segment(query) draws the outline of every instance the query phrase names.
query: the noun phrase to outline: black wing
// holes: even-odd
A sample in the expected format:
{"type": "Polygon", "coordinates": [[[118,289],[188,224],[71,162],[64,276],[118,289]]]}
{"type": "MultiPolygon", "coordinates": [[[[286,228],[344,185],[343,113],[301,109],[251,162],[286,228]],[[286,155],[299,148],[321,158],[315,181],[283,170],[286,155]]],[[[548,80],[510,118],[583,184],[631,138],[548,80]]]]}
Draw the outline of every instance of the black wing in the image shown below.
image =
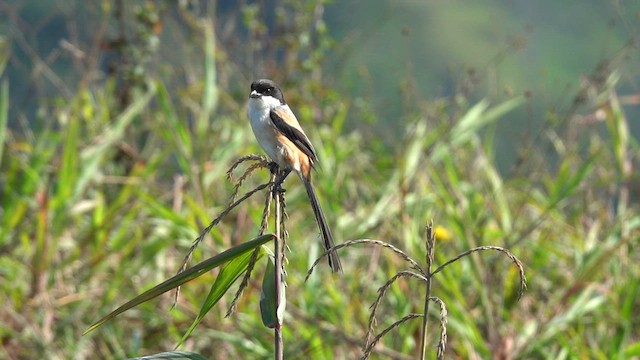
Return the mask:
{"type": "Polygon", "coordinates": [[[313,146],[306,135],[300,130],[288,124],[283,118],[283,116],[289,116],[287,111],[276,109],[270,111],[270,117],[276,128],[292,142],[303,152],[308,156],[313,163],[317,163],[317,155],[313,146]]]}

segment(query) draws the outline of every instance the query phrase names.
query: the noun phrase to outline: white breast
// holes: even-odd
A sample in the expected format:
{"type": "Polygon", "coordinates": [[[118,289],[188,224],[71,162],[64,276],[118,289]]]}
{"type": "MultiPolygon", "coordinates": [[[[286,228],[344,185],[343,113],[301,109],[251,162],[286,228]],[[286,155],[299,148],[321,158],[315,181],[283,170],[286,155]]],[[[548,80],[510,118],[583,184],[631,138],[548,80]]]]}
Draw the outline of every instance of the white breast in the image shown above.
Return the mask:
{"type": "Polygon", "coordinates": [[[270,158],[282,167],[286,166],[282,158],[282,150],[279,145],[276,138],[277,130],[273,124],[270,117],[270,104],[265,103],[262,98],[250,98],[249,105],[248,114],[253,132],[260,145],[270,158]]]}

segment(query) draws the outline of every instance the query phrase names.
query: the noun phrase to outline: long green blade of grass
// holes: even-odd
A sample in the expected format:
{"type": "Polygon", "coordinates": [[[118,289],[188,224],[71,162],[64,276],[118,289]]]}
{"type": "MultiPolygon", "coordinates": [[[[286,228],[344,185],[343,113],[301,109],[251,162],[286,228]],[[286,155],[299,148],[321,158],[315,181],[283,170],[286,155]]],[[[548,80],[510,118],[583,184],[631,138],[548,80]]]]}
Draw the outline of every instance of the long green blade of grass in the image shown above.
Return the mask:
{"type": "Polygon", "coordinates": [[[84,335],[94,330],[98,327],[122,313],[138,305],[154,298],[187,282],[200,276],[212,269],[233,260],[234,259],[273,239],[274,235],[268,234],[256,238],[229,249],[207,260],[202,262],[167,280],[147,291],[137,296],[133,299],[124,304],[106,316],[102,318],[89,327],[83,334],[84,335]]]}
{"type": "Polygon", "coordinates": [[[571,165],[576,161],[567,160],[561,164],[553,189],[551,189],[549,209],[555,206],[563,200],[571,196],[587,178],[591,172],[599,155],[595,154],[583,162],[578,169],[574,170],[571,165]]]}
{"type": "Polygon", "coordinates": [[[624,352],[624,356],[627,358],[632,358],[635,356],[640,356],[640,341],[637,341],[626,348],[624,352]]]}
{"type": "Polygon", "coordinates": [[[434,162],[438,162],[446,155],[450,153],[450,147],[458,147],[474,138],[483,127],[496,121],[509,112],[522,105],[525,101],[525,97],[515,97],[495,106],[489,108],[489,101],[485,99],[481,101],[471,108],[467,112],[451,130],[448,141],[442,141],[438,142],[432,153],[431,158],[434,162]]]}
{"type": "Polygon", "coordinates": [[[66,135],[64,139],[64,147],[62,155],[62,160],[59,173],[57,192],[54,201],[54,208],[58,210],[67,203],[69,198],[72,194],[74,188],[75,178],[77,177],[79,168],[79,155],[81,151],[79,147],[80,133],[81,129],[80,124],[81,120],[80,117],[74,116],[69,118],[66,128],[66,135]]]}
{"type": "Polygon", "coordinates": [[[196,128],[198,137],[202,138],[206,135],[206,131],[209,126],[209,120],[210,116],[217,107],[218,96],[216,80],[215,54],[216,50],[215,45],[215,29],[213,25],[209,20],[203,23],[203,30],[205,38],[204,44],[205,56],[205,71],[204,88],[202,102],[202,111],[199,116],[196,128]]]}
{"type": "MultiPolygon", "coordinates": [[[[231,286],[247,269],[253,252],[247,251],[231,260],[222,268],[210,290],[210,291],[202,306],[198,315],[180,341],[176,347],[177,348],[188,338],[196,327],[211,309],[218,302],[231,286]]],[[[264,250],[258,252],[257,261],[265,254],[264,250]]]]}

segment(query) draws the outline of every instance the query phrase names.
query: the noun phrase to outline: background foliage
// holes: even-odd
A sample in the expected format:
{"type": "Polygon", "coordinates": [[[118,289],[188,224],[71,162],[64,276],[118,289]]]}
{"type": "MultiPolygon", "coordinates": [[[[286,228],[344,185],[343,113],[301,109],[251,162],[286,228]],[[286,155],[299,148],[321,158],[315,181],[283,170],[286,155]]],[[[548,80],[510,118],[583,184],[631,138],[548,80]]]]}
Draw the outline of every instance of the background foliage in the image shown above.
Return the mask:
{"type": "MultiPolygon", "coordinates": [[[[226,205],[232,188],[223,175],[231,163],[240,156],[259,151],[244,115],[248,85],[256,76],[277,79],[317,148],[323,165],[314,178],[337,239],[376,238],[389,242],[420,258],[424,258],[424,226],[431,217],[439,227],[436,265],[473,246],[494,245],[508,247],[525,264],[530,286],[520,302],[516,302],[517,274],[501,256],[477,256],[452,266],[434,278],[433,293],[448,305],[449,317],[447,358],[629,358],[640,356],[639,283],[638,132],[638,3],[632,2],[387,2],[268,1],[264,2],[150,1],[34,1],[0,2],[0,295],[5,306],[0,310],[0,358],[123,358],[171,350],[197,315],[214,273],[184,286],[178,307],[170,312],[171,295],[143,305],[82,338],[87,326],[116,306],[174,274],[193,239],[226,205]]],[[[292,178],[287,184],[290,241],[285,338],[286,358],[358,358],[366,330],[370,306],[380,285],[403,265],[385,252],[366,248],[342,252],[346,275],[334,278],[325,267],[304,284],[305,271],[319,253],[316,228],[300,184],[292,178]]],[[[182,348],[212,358],[270,358],[273,351],[272,332],[261,324],[258,307],[261,276],[256,276],[233,318],[225,318],[227,298],[207,316],[182,348]]],[[[263,199],[256,198],[215,229],[195,257],[200,260],[256,236],[263,199]]],[[[379,310],[379,328],[422,308],[421,296],[409,280],[392,287],[379,310]]],[[[417,352],[419,320],[393,331],[376,350],[381,358],[412,358],[417,352]]]]}

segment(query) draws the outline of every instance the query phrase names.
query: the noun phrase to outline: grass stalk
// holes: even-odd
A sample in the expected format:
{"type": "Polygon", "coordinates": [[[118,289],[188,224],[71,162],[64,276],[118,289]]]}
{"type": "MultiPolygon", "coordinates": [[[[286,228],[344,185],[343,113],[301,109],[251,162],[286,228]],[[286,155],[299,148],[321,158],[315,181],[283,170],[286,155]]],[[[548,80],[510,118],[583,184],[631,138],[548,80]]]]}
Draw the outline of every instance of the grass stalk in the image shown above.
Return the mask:
{"type": "MultiPolygon", "coordinates": [[[[275,238],[274,242],[275,264],[275,274],[274,279],[275,283],[276,305],[276,309],[280,309],[282,300],[283,268],[283,249],[281,237],[281,215],[281,194],[279,185],[272,187],[273,197],[275,200],[275,238]]],[[[283,320],[278,311],[277,310],[276,325],[274,328],[275,342],[275,360],[283,360],[283,345],[282,330],[283,320]]]]}
{"type": "Polygon", "coordinates": [[[426,291],[424,299],[424,307],[422,329],[421,349],[420,358],[422,360],[426,359],[427,350],[428,322],[428,316],[431,294],[431,267],[434,259],[435,245],[435,234],[433,230],[433,220],[430,220],[427,226],[427,239],[426,243],[427,247],[426,266],[425,273],[427,274],[426,279],[426,291]]]}

